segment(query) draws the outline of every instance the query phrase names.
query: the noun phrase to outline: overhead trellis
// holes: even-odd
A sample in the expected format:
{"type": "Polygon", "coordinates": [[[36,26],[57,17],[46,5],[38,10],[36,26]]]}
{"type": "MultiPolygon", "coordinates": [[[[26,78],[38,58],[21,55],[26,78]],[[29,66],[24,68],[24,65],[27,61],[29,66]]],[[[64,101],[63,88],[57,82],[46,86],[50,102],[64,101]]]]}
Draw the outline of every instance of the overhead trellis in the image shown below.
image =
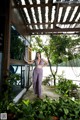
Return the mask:
{"type": "Polygon", "coordinates": [[[43,34],[65,34],[63,33],[72,34],[80,34],[80,0],[14,0],[14,4],[13,9],[15,8],[19,11],[20,15],[21,16],[24,23],[27,31],[26,30],[26,34],[32,35],[37,34],[35,35],[40,34],[38,35],[43,34]]]}

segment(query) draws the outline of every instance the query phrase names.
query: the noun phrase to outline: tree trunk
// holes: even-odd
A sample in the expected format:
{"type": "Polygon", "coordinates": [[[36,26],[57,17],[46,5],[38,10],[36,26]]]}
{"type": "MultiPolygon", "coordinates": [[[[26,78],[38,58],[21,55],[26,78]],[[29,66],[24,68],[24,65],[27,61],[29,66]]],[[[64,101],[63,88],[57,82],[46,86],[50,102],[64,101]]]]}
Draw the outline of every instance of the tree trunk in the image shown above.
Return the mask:
{"type": "Polygon", "coordinates": [[[56,69],[55,73],[53,73],[52,66],[50,61],[49,56],[47,52],[43,47],[43,46],[39,44],[39,43],[38,41],[38,45],[44,50],[47,57],[50,68],[50,70],[54,80],[54,86],[56,86],[56,76],[58,68],[58,67],[57,65],[56,69]]]}
{"type": "Polygon", "coordinates": [[[57,66],[56,68],[56,72],[54,74],[53,72],[51,63],[48,57],[47,56],[48,60],[48,61],[51,73],[53,77],[54,81],[54,86],[56,86],[56,76],[58,68],[57,66]]]}

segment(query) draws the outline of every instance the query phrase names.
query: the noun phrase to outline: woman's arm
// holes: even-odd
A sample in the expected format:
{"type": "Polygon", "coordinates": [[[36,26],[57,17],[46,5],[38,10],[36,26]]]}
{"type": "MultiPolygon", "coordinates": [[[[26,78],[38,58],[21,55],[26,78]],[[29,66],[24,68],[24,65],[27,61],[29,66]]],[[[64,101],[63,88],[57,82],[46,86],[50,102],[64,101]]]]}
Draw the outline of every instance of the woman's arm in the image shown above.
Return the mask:
{"type": "Polygon", "coordinates": [[[43,66],[48,65],[48,61],[47,61],[43,59],[44,64],[45,65],[43,66]]]}
{"type": "Polygon", "coordinates": [[[34,60],[27,61],[25,57],[24,56],[24,61],[29,64],[33,64],[34,62],[34,60]]]}

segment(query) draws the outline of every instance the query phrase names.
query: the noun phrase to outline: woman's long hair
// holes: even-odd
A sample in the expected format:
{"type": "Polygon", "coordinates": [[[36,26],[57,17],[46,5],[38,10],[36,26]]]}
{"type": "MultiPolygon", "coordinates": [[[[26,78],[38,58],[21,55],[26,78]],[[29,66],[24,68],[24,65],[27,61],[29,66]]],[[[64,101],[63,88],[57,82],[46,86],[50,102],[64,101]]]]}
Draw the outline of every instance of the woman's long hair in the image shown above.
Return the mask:
{"type": "Polygon", "coordinates": [[[40,59],[41,57],[41,52],[40,52],[36,52],[35,60],[37,60],[38,59],[37,54],[38,53],[40,54],[40,59]]]}

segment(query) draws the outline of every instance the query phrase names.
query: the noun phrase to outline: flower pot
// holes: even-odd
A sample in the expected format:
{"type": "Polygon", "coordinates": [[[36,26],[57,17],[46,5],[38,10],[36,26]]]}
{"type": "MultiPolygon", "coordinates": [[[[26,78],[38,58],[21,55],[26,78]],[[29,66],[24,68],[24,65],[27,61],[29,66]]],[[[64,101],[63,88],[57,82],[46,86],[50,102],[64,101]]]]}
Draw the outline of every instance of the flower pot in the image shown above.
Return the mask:
{"type": "Polygon", "coordinates": [[[15,114],[11,113],[8,113],[7,116],[8,120],[14,120],[15,118],[15,114]]]}
{"type": "Polygon", "coordinates": [[[58,120],[60,119],[56,116],[52,116],[52,120],[58,120]]]}

